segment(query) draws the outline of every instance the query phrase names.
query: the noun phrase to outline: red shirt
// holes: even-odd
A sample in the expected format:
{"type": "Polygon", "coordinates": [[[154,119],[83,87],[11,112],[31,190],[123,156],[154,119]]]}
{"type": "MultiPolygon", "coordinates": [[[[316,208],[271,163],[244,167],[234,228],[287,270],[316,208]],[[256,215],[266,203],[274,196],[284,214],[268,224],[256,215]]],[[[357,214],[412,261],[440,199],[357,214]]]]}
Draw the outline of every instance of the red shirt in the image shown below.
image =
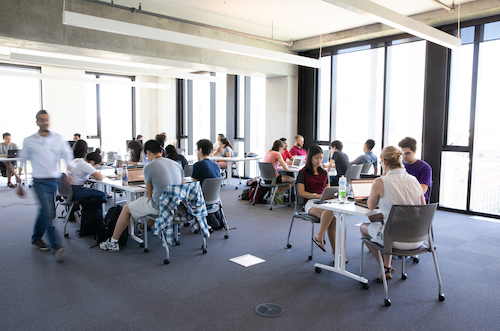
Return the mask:
{"type": "MultiPolygon", "coordinates": [[[[328,175],[325,170],[322,174],[314,175],[308,174],[304,168],[300,170],[297,180],[297,183],[301,183],[304,184],[304,188],[306,192],[313,193],[317,193],[320,197],[323,192],[325,188],[327,183],[328,175]]],[[[304,205],[308,199],[304,199],[304,205]]]]}
{"type": "Polygon", "coordinates": [[[303,148],[299,148],[295,146],[293,146],[290,151],[291,155],[295,156],[298,155],[302,155],[306,156],[307,154],[306,150],[303,148]]]}
{"type": "Polygon", "coordinates": [[[292,160],[293,158],[292,154],[287,150],[285,149],[282,154],[281,154],[284,161],[286,161],[288,159],[292,160]]]}

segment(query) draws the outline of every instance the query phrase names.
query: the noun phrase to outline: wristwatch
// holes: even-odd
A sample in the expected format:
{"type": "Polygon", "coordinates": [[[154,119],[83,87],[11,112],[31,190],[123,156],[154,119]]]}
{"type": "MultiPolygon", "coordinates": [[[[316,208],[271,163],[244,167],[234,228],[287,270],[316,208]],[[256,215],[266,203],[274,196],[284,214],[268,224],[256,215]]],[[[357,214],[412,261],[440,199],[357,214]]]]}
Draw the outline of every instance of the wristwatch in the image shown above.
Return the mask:
{"type": "Polygon", "coordinates": [[[315,193],[313,193],[313,199],[315,199],[317,194],[315,193]]]}

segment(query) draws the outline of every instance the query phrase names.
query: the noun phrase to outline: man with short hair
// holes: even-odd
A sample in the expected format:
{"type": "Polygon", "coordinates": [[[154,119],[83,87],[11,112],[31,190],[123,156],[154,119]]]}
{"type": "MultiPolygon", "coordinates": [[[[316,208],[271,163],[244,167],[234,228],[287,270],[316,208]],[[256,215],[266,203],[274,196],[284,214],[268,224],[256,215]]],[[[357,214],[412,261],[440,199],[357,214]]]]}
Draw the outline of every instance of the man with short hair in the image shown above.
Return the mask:
{"type": "Polygon", "coordinates": [[[136,220],[148,216],[157,217],[159,214],[160,198],[166,186],[173,185],[179,185],[183,183],[184,172],[180,165],[173,160],[162,157],[162,151],[159,143],[155,140],[148,140],[143,147],[149,162],[144,168],[144,179],[146,186],[146,195],[124,205],[116,224],[112,237],[100,244],[101,250],[120,251],[118,240],[129,223],[131,215],[136,220]]]}
{"type": "Polygon", "coordinates": [[[95,169],[101,162],[101,157],[99,153],[95,152],[91,152],[86,155],[85,158],[77,158],[72,162],[69,173],[68,179],[73,189],[73,200],[82,200],[92,198],[105,202],[106,198],[106,194],[104,192],[87,187],[83,187],[85,183],[91,176],[97,180],[103,180],[103,175],[95,169]]]}
{"type": "Polygon", "coordinates": [[[81,139],[81,134],[79,133],[74,133],[74,136],[73,141],[77,141],[81,139]]]}
{"type": "MultiPolygon", "coordinates": [[[[10,161],[6,161],[2,163],[2,172],[5,172],[8,181],[7,184],[8,187],[13,188],[17,185],[11,183],[11,177],[14,176],[16,177],[16,182],[20,184],[21,180],[20,177],[22,168],[19,168],[19,173],[20,174],[16,175],[15,170],[15,163],[10,161]]],[[[4,142],[0,144],[0,154],[8,154],[8,150],[19,150],[17,144],[11,142],[11,134],[7,132],[3,134],[3,138],[4,142]]]]}
{"type": "Polygon", "coordinates": [[[284,149],[281,155],[285,163],[286,163],[289,165],[291,165],[293,160],[293,156],[287,149],[287,139],[283,137],[279,139],[283,142],[284,148],[284,149]]]}
{"type": "Polygon", "coordinates": [[[375,145],[375,141],[372,139],[368,139],[363,146],[363,148],[364,154],[359,156],[353,161],[350,162],[351,166],[353,164],[361,164],[370,163],[373,165],[374,169],[374,174],[377,175],[378,171],[377,157],[372,151],[372,150],[375,145]]]}
{"type": "Polygon", "coordinates": [[[155,136],[155,140],[159,143],[162,153],[161,157],[166,157],[165,140],[166,142],[166,134],[160,133],[155,136]]]}
{"type": "Polygon", "coordinates": [[[329,172],[331,168],[335,168],[337,173],[335,177],[331,177],[330,186],[338,186],[339,182],[339,178],[343,176],[346,172],[349,166],[349,160],[346,154],[342,152],[343,146],[342,141],[336,140],[331,143],[331,146],[333,153],[326,172],[330,173],[329,172]]]}
{"type": "Polygon", "coordinates": [[[205,178],[216,178],[221,177],[219,165],[213,161],[208,158],[210,154],[213,149],[213,145],[211,141],[207,139],[201,139],[196,143],[197,147],[197,155],[198,161],[193,166],[192,179],[200,181],[200,184],[202,184],[205,178]]]}
{"type": "MultiPolygon", "coordinates": [[[[41,250],[48,250],[52,248],[53,254],[57,262],[66,256],[66,251],[62,246],[59,238],[52,225],[52,221],[55,217],[55,197],[61,175],[61,171],[59,167],[60,160],[62,157],[69,166],[73,159],[73,153],[68,143],[57,133],[49,131],[49,114],[44,110],[40,110],[36,115],[36,123],[39,128],[38,132],[24,139],[23,148],[21,154],[20,168],[24,166],[27,160],[31,160],[33,183],[33,187],[40,203],[40,207],[37,218],[35,222],[32,236],[31,245],[41,250]],[[50,244],[50,247],[43,242],[42,238],[45,232],[47,232],[50,244]]],[[[17,193],[20,197],[24,197],[24,192],[20,184],[17,193]]]]}
{"type": "Polygon", "coordinates": [[[431,186],[432,178],[432,169],[428,163],[415,157],[416,147],[417,149],[417,143],[415,139],[410,137],[405,137],[398,144],[401,149],[403,153],[403,163],[407,172],[417,178],[422,188],[424,195],[425,201],[428,201],[429,195],[429,187],[431,186]]]}
{"type": "Polygon", "coordinates": [[[307,151],[303,148],[304,142],[304,140],[303,136],[299,135],[296,135],[295,138],[295,144],[290,150],[290,154],[293,156],[298,156],[296,155],[305,156],[307,155],[307,151]]]}

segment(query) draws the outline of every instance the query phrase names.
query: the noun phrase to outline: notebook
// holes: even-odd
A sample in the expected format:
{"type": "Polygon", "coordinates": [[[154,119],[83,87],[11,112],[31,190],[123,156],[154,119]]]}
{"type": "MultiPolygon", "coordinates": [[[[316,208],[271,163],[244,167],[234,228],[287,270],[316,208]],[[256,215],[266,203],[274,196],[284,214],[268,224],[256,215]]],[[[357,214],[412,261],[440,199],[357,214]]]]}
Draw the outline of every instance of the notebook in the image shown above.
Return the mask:
{"type": "Polygon", "coordinates": [[[20,150],[12,149],[14,150],[8,150],[7,157],[8,158],[16,158],[20,150]]]}
{"type": "Polygon", "coordinates": [[[139,185],[144,184],[144,179],[143,168],[129,168],[128,171],[128,181],[129,185],[139,185]]]}
{"type": "Polygon", "coordinates": [[[367,204],[367,200],[370,194],[372,183],[373,185],[374,178],[367,179],[352,179],[350,182],[352,192],[354,199],[356,205],[366,208],[368,208],[367,204]]]}

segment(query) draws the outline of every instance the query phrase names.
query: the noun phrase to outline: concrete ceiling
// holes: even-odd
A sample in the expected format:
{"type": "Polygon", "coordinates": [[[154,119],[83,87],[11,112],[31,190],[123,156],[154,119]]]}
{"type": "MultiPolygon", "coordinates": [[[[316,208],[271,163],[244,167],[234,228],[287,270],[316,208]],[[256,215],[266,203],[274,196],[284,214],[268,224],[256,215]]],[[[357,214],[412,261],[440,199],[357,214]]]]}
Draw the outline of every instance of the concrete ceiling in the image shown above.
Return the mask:
{"type": "MultiPolygon", "coordinates": [[[[139,8],[139,2],[142,10],[168,16],[214,26],[267,38],[272,38],[283,41],[298,40],[372,24],[377,22],[337,7],[320,0],[113,0],[102,0],[106,2],[129,7],[139,8]]],[[[372,0],[376,3],[404,15],[408,16],[441,9],[446,10],[431,0],[372,0]]],[[[440,0],[450,7],[452,0],[440,0]]],[[[462,0],[461,3],[471,2],[475,0],[462,0]]]]}

